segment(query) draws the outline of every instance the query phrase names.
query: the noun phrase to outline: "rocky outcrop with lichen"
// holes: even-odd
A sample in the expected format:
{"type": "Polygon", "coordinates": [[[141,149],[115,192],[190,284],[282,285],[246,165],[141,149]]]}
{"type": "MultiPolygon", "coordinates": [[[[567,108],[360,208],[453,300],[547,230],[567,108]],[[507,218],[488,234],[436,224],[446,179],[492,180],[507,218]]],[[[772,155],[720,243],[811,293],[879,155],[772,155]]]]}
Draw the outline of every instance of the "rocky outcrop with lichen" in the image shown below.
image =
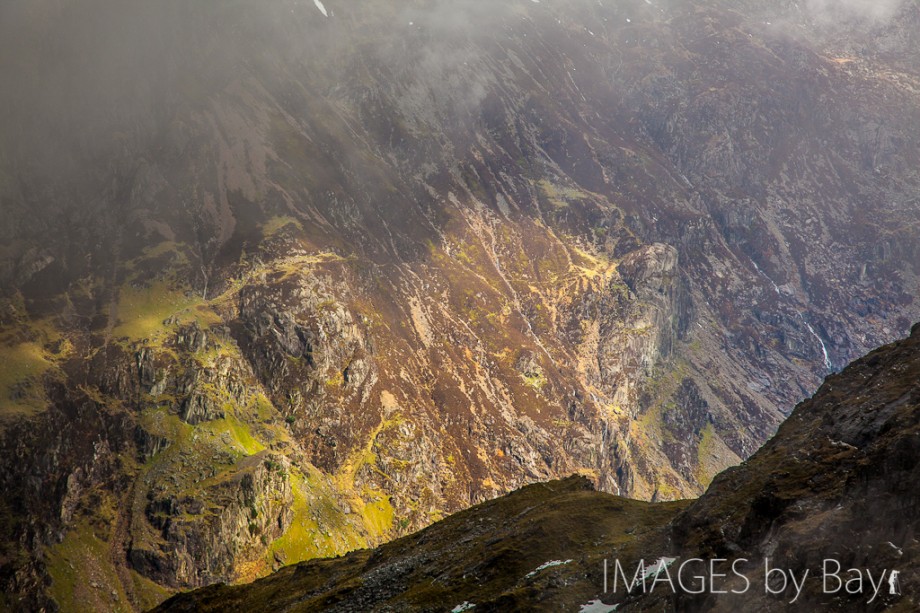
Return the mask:
{"type": "Polygon", "coordinates": [[[189,587],[205,585],[234,576],[240,566],[264,556],[265,546],[282,536],[291,524],[293,498],[289,472],[289,462],[282,456],[263,451],[242,460],[231,475],[214,478],[199,487],[200,496],[186,495],[179,498],[168,487],[151,491],[144,515],[151,530],[133,536],[128,555],[132,567],[143,575],[169,587],[189,587]]]}
{"type": "Polygon", "coordinates": [[[535,484],[457,514],[405,539],[337,559],[305,562],[243,587],[213,586],[174,597],[155,610],[160,612],[246,610],[269,611],[290,606],[319,610],[426,610],[447,605],[458,609],[547,610],[714,611],[737,610],[787,611],[792,606],[815,611],[906,611],[916,608],[916,596],[909,588],[920,576],[915,535],[920,518],[914,484],[920,476],[920,378],[920,327],[915,325],[911,337],[874,351],[828,379],[814,397],[800,404],[772,439],[746,463],[721,473],[699,500],[649,504],[598,492],[582,477],[535,484]],[[780,582],[778,570],[766,577],[766,568],[783,569],[788,579],[780,582]],[[640,563],[649,571],[630,582],[640,563]]]}

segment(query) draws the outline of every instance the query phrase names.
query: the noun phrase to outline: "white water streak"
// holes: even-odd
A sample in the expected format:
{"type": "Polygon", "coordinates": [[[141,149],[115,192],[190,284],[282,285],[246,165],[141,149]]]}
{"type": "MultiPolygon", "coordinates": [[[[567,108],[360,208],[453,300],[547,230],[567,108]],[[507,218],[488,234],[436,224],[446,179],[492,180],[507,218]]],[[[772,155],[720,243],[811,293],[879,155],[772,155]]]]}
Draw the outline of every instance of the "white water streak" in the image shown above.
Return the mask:
{"type": "MultiPolygon", "coordinates": [[[[833,371],[833,365],[830,359],[827,347],[822,337],[818,334],[807,320],[801,311],[797,311],[797,315],[802,321],[812,336],[817,340],[820,345],[826,370],[833,371]]],[[[770,282],[775,292],[778,296],[782,295],[780,288],[752,259],[751,261],[756,271],[762,276],[770,282]]]]}

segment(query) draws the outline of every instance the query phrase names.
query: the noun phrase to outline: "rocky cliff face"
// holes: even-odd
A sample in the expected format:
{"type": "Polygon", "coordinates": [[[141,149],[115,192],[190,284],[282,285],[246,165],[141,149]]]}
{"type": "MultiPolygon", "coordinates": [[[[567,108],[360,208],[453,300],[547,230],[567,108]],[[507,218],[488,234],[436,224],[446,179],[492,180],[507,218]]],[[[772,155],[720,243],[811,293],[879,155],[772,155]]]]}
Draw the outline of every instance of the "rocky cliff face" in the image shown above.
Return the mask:
{"type": "Polygon", "coordinates": [[[908,611],[916,609],[918,597],[917,491],[920,415],[920,327],[916,325],[911,337],[873,352],[827,380],[814,397],[799,405],[773,438],[746,463],[721,473],[700,500],[649,504],[597,492],[581,477],[531,486],[457,514],[422,531],[371,551],[355,552],[339,559],[305,562],[246,586],[213,586],[169,599],[157,611],[218,611],[236,608],[258,610],[339,611],[361,610],[434,611],[453,606],[486,611],[788,611],[791,607],[814,611],[908,611]],[[614,588],[616,561],[631,582],[640,560],[650,569],[644,591],[637,582],[630,596],[620,575],[614,588]],[[787,574],[765,584],[765,563],[787,574]],[[891,571],[897,571],[897,590],[891,589],[891,571]],[[793,573],[801,589],[793,588],[788,573],[793,573]]]}
{"type": "Polygon", "coordinates": [[[0,69],[14,85],[0,93],[9,116],[1,127],[0,329],[2,446],[2,581],[27,605],[144,608],[178,588],[254,578],[286,563],[378,543],[530,482],[579,472],[606,491],[657,501],[699,494],[716,473],[748,456],[773,432],[785,413],[837,365],[905,331],[918,314],[916,61],[917,6],[904,2],[896,18],[830,23],[790,5],[678,2],[571,3],[368,3],[361,8],[289,1],[185,7],[93,0],[88,3],[38,2],[2,8],[0,69]]]}

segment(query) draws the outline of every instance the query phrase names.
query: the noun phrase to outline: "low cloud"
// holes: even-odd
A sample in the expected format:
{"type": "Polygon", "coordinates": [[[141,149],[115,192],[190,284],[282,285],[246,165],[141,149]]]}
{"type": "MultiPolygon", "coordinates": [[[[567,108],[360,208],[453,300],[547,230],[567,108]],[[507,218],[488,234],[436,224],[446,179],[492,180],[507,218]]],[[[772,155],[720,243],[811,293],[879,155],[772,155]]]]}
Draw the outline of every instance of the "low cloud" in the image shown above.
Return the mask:
{"type": "Polygon", "coordinates": [[[826,23],[851,22],[868,22],[874,25],[891,20],[896,15],[906,0],[807,0],[805,4],[806,9],[812,18],[819,22],[826,23]]]}

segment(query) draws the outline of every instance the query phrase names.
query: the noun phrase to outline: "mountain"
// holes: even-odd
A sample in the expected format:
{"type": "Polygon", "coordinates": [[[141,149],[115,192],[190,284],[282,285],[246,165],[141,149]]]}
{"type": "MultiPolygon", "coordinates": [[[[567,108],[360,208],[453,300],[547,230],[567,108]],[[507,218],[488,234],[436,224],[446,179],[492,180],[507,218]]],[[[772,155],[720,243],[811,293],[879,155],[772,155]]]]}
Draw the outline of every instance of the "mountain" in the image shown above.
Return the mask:
{"type": "Polygon", "coordinates": [[[532,482],[581,473],[600,490],[655,502],[700,495],[716,473],[749,457],[829,371],[899,335],[918,319],[919,8],[916,2],[849,3],[835,11],[825,2],[632,1],[596,2],[364,1],[360,6],[292,0],[207,3],[39,0],[0,6],[0,212],[0,581],[9,607],[136,610],[154,606],[176,591],[218,582],[251,580],[293,562],[374,546],[532,482]]]}
{"type": "Polygon", "coordinates": [[[920,521],[916,487],[920,459],[920,325],[916,325],[910,338],[876,350],[826,381],[814,397],[800,404],[771,440],[748,461],[719,475],[705,494],[696,501],[645,503],[595,491],[583,477],[532,485],[447,518],[418,533],[368,551],[354,552],[338,559],[303,562],[249,585],[209,587],[170,599],[157,612],[245,610],[258,611],[431,611],[460,610],[491,611],[614,611],[663,611],[786,611],[794,598],[800,611],[908,611],[917,609],[920,545],[915,537],[920,521]],[[670,564],[650,577],[646,593],[637,584],[631,597],[620,580],[618,590],[612,587],[617,560],[631,581],[641,558],[649,569],[662,559],[670,564]],[[776,596],[765,590],[765,563],[797,578],[801,593],[789,581],[786,591],[778,574],[770,585],[776,596]],[[900,594],[891,594],[888,576],[896,569],[900,594]],[[849,569],[859,569],[863,581],[841,589],[841,582],[857,578],[849,569]],[[605,559],[608,567],[607,594],[603,593],[605,559]],[[877,596],[866,573],[881,587],[877,596]],[[710,573],[710,560],[721,560],[710,573]]]}

